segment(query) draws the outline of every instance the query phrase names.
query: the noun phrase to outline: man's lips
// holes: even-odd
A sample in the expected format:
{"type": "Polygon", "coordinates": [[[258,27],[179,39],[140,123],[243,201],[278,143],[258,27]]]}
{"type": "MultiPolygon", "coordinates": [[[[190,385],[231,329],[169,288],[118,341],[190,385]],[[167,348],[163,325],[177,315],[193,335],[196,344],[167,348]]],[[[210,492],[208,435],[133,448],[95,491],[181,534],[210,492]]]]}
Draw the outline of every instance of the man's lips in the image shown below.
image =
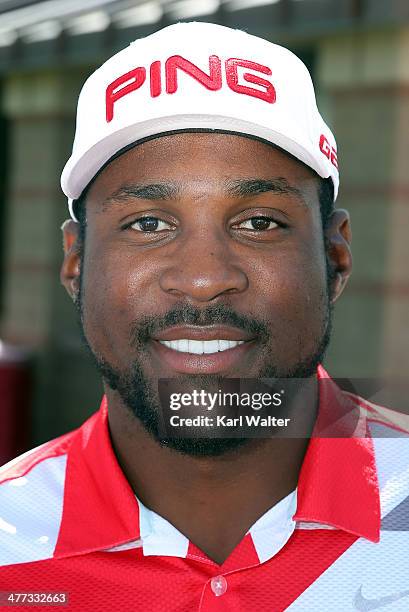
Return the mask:
{"type": "Polygon", "coordinates": [[[229,371],[237,367],[245,356],[255,345],[255,338],[244,331],[237,328],[226,326],[175,326],[162,331],[153,337],[152,347],[159,359],[172,370],[180,373],[193,374],[211,374],[229,371]]]}

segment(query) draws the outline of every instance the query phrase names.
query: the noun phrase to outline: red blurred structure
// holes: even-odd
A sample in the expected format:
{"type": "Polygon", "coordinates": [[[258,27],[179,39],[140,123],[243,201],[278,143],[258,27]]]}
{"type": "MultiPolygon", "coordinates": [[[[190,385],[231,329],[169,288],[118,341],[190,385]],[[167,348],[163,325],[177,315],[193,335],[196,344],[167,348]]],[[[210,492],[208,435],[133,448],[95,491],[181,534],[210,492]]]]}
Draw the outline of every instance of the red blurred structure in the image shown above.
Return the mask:
{"type": "Polygon", "coordinates": [[[28,449],[30,424],[30,406],[32,394],[31,365],[28,353],[22,349],[0,342],[0,466],[28,449]]]}

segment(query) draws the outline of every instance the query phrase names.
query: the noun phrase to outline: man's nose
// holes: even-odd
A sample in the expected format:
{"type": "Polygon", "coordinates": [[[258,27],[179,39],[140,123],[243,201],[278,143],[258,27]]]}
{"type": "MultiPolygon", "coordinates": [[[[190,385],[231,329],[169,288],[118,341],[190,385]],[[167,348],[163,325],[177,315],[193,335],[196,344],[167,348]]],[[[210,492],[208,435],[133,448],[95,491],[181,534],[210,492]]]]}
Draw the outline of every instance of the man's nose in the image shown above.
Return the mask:
{"type": "Polygon", "coordinates": [[[202,236],[191,237],[191,238],[182,242],[169,260],[169,264],[160,277],[160,285],[163,291],[179,297],[187,297],[196,302],[208,302],[224,294],[237,294],[245,291],[249,283],[247,275],[231,252],[227,243],[228,237],[211,238],[202,236]]]}

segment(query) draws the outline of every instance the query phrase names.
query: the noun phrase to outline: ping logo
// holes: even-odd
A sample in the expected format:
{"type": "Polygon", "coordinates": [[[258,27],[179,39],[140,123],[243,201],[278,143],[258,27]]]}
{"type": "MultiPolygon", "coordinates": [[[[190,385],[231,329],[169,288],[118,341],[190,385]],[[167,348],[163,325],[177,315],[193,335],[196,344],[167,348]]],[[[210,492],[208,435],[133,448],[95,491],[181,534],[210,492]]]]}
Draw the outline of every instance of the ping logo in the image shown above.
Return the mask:
{"type": "Polygon", "coordinates": [[[326,137],[323,134],[320,136],[319,147],[321,151],[331,162],[338,170],[337,150],[331,145],[326,137]]]}
{"type": "Polygon", "coordinates": [[[106,87],[106,120],[108,124],[114,117],[114,107],[116,102],[128,94],[139,89],[148,81],[149,85],[150,97],[154,98],[163,94],[163,86],[167,94],[175,94],[178,89],[178,74],[180,70],[190,76],[211,92],[219,90],[223,87],[222,74],[224,70],[228,88],[234,92],[258,98],[272,104],[276,102],[276,91],[272,83],[260,75],[272,76],[272,72],[270,68],[259,63],[244,59],[230,58],[223,62],[217,55],[210,55],[209,60],[209,74],[203,71],[193,63],[179,55],[174,55],[166,59],[164,68],[165,76],[163,85],[162,78],[162,68],[161,61],[155,61],[147,68],[142,66],[134,68],[128,72],[120,76],[106,87]],[[238,82],[241,80],[260,87],[256,88],[238,82]],[[252,73],[239,71],[242,68],[254,71],[252,73]]]}

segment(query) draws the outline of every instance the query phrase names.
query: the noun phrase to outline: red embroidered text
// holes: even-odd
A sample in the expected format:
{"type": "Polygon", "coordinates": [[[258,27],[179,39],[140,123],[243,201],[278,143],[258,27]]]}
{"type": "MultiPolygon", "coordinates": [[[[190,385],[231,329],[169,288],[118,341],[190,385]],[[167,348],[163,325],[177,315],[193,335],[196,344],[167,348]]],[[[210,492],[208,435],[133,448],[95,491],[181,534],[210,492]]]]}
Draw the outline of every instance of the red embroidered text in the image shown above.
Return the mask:
{"type": "Polygon", "coordinates": [[[116,102],[128,94],[141,88],[145,84],[148,75],[150,96],[154,98],[164,93],[173,94],[177,92],[179,86],[178,79],[179,71],[187,74],[211,92],[219,90],[223,87],[222,73],[225,73],[227,86],[234,92],[258,98],[271,104],[276,102],[276,91],[272,83],[261,75],[271,76],[272,72],[270,68],[259,63],[244,59],[230,58],[224,62],[216,55],[209,56],[209,73],[205,72],[193,63],[179,55],[173,55],[165,61],[165,92],[163,92],[161,63],[159,60],[152,63],[148,70],[144,67],[137,67],[120,76],[106,87],[106,121],[111,122],[114,116],[114,107],[116,102]],[[244,85],[238,81],[244,81],[250,85],[244,85]],[[242,71],[241,69],[252,70],[253,72],[242,71]],[[257,88],[250,86],[257,84],[257,88]]]}

